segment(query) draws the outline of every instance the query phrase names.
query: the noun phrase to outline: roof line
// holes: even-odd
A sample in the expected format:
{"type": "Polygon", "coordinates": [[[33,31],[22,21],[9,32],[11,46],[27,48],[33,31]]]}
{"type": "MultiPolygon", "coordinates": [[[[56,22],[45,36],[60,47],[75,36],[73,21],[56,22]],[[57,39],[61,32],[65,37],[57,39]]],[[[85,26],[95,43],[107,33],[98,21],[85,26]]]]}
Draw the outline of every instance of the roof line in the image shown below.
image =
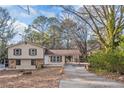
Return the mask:
{"type": "Polygon", "coordinates": [[[25,44],[23,43],[27,44],[26,43],[32,45],[42,48],[46,48],[41,46],[40,46],[30,42],[24,41],[20,42],[16,43],[18,44],[13,44],[6,47],[9,48],[22,44],[25,44]]]}

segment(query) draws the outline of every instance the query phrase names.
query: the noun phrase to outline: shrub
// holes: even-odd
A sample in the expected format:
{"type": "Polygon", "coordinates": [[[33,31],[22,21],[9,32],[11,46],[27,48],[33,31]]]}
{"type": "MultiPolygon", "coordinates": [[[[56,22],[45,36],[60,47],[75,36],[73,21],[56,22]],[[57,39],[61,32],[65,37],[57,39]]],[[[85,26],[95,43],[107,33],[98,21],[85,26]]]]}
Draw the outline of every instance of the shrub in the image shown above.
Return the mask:
{"type": "Polygon", "coordinates": [[[32,73],[32,71],[25,71],[24,70],[23,75],[31,75],[32,73]]]}
{"type": "Polygon", "coordinates": [[[105,70],[111,72],[116,72],[122,74],[124,73],[124,53],[123,52],[118,50],[113,50],[115,51],[110,51],[106,53],[102,51],[100,52],[96,52],[98,53],[92,54],[92,55],[88,57],[88,62],[90,62],[91,66],[91,67],[94,71],[98,71],[105,70]]]}

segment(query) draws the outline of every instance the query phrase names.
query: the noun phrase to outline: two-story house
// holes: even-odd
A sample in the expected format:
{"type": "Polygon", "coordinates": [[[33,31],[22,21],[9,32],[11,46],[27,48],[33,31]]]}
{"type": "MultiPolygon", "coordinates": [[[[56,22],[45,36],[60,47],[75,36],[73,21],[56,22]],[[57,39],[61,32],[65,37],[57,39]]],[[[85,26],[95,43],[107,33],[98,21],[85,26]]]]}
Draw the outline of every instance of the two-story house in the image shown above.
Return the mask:
{"type": "Polygon", "coordinates": [[[42,47],[36,45],[28,42],[22,42],[17,44],[11,45],[8,47],[8,64],[10,69],[36,69],[42,66],[43,65],[59,66],[63,66],[66,62],[79,62],[81,58],[81,54],[79,50],[74,49],[66,50],[52,50],[42,47]]]}
{"type": "Polygon", "coordinates": [[[10,45],[8,48],[8,56],[9,64],[9,68],[16,69],[35,69],[42,65],[44,61],[44,48],[41,47],[33,44],[32,43],[22,42],[14,45],[10,45]]]}

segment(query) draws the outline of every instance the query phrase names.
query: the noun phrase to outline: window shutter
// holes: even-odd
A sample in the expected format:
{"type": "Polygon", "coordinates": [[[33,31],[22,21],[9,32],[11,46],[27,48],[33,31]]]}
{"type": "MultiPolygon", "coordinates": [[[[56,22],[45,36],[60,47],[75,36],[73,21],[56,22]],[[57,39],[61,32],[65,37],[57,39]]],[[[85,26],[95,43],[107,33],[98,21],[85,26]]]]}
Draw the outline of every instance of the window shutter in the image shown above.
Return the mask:
{"type": "Polygon", "coordinates": [[[29,49],[29,55],[31,55],[31,49],[29,49]]]}
{"type": "Polygon", "coordinates": [[[22,50],[20,48],[20,55],[22,55],[22,50]]]}
{"type": "Polygon", "coordinates": [[[37,55],[37,49],[35,49],[35,55],[37,55]]]}
{"type": "Polygon", "coordinates": [[[13,49],[13,55],[15,55],[15,49],[13,49]]]}

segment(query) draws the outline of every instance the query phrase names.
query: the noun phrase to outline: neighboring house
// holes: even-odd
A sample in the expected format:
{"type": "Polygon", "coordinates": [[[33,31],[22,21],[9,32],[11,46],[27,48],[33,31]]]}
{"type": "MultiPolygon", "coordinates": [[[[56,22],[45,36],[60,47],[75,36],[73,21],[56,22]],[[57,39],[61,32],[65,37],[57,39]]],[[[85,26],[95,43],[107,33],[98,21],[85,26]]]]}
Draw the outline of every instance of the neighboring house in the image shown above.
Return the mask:
{"type": "Polygon", "coordinates": [[[81,61],[78,59],[81,59],[81,54],[79,50],[50,50],[46,48],[38,46],[34,44],[27,42],[21,42],[23,43],[19,43],[14,45],[10,45],[8,48],[8,60],[9,68],[14,69],[35,69],[41,67],[43,65],[48,65],[61,66],[65,64],[67,62],[76,62],[81,61]]]}

